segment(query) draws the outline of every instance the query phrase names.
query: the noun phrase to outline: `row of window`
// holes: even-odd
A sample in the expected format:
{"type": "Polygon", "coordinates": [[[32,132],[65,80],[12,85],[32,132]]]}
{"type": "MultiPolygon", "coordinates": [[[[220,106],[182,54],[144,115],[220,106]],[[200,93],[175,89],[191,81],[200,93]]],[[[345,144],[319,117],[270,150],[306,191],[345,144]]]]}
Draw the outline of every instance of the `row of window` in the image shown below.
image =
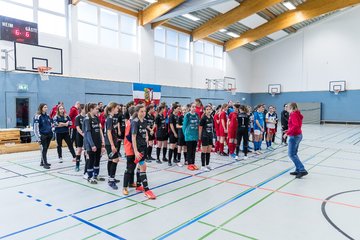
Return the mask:
{"type": "MultiPolygon", "coordinates": [[[[86,42],[100,45],[111,48],[118,48],[129,51],[137,52],[137,20],[136,18],[105,9],[95,5],[84,2],[80,2],[76,7],[75,15],[77,20],[76,31],[77,39],[82,42],[86,42]]],[[[219,69],[223,69],[223,51],[222,47],[205,41],[197,41],[193,46],[194,49],[192,57],[190,51],[190,36],[166,28],[158,27],[155,31],[154,37],[155,41],[154,46],[156,56],[185,63],[190,63],[192,58],[194,63],[201,66],[214,67],[219,69]]],[[[64,37],[68,36],[67,30],[68,0],[0,0],[0,15],[2,15],[24,20],[38,23],[39,31],[64,37]]]]}

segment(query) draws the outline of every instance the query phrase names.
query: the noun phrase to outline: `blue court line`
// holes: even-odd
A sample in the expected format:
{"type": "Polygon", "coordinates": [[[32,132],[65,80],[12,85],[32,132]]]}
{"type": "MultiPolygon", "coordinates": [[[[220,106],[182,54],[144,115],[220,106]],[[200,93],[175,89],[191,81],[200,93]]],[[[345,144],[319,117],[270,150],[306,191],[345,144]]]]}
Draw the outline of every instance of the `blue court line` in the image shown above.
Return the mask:
{"type": "MultiPolygon", "coordinates": [[[[250,188],[242,193],[231,199],[208,211],[189,221],[179,226],[166,234],[159,238],[158,239],[160,240],[165,239],[179,231],[189,226],[205,217],[214,212],[233,202],[242,197],[254,191],[258,188],[261,187],[266,184],[283,175],[295,167],[291,167],[274,176],[270,178],[264,182],[254,187],[250,188]]],[[[304,163],[314,158],[318,153],[303,162],[304,163]]]]}
{"type": "MultiPolygon", "coordinates": [[[[52,204],[47,203],[46,205],[45,203],[45,206],[50,207],[52,207],[52,204]]],[[[41,202],[43,201],[40,199],[35,199],[35,201],[40,203],[41,202]]],[[[61,209],[56,209],[56,211],[61,212],[65,211],[61,209]]],[[[18,191],[19,194],[24,194],[24,192],[22,191],[18,191]]],[[[34,196],[28,195],[26,195],[26,197],[31,198],[34,196]]]]}
{"type": "Polygon", "coordinates": [[[106,234],[107,234],[116,239],[125,240],[125,239],[107,230],[96,225],[81,218],[76,216],[70,216],[73,218],[79,221],[96,229],[106,234]]]}
{"type": "MultiPolygon", "coordinates": [[[[19,234],[20,233],[37,228],[65,218],[70,217],[74,217],[73,215],[79,214],[88,211],[92,210],[96,208],[116,202],[139,194],[141,194],[141,192],[137,193],[135,193],[130,195],[101,204],[82,210],[72,214],[68,215],[55,219],[24,229],[14,232],[4,236],[0,236],[0,239],[4,239],[4,238],[19,234]]],[[[174,183],[193,177],[194,176],[190,175],[185,177],[163,184],[157,186],[152,188],[153,189],[161,188],[161,187],[174,183]]],[[[216,167],[213,169],[217,169],[233,164],[238,162],[236,161],[232,161],[232,162],[216,167]]],[[[199,175],[204,173],[206,172],[201,172],[194,174],[195,175],[199,175]]]]}

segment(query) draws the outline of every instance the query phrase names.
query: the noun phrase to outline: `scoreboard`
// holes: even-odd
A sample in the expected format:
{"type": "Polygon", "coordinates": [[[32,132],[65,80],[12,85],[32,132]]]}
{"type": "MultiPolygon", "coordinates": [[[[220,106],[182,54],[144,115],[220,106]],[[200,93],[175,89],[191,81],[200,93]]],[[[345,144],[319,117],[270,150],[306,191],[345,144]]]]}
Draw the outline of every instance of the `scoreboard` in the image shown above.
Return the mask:
{"type": "Polygon", "coordinates": [[[3,16],[0,16],[0,40],[10,41],[15,42],[23,43],[27,44],[38,45],[38,27],[37,23],[29,22],[21,20],[3,16]]]}

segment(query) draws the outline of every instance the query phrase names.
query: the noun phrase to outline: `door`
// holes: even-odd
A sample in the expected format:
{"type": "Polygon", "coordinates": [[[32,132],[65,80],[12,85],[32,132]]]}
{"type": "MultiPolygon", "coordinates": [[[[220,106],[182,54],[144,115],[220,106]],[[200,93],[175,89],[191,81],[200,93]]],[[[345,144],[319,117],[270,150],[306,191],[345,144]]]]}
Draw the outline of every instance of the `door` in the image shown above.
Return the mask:
{"type": "Polygon", "coordinates": [[[33,117],[37,110],[37,93],[30,93],[10,92],[6,92],[6,99],[5,103],[6,111],[6,128],[20,128],[32,125],[33,121],[33,117]]]}

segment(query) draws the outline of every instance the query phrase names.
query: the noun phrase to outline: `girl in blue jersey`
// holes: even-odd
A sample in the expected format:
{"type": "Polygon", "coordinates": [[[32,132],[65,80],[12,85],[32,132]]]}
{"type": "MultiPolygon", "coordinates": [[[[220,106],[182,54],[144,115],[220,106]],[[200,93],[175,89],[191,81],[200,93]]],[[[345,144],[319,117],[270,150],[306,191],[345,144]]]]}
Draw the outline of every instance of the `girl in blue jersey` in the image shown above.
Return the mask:
{"type": "Polygon", "coordinates": [[[259,105],[254,113],[254,150],[256,154],[260,154],[263,153],[259,150],[261,150],[262,137],[264,133],[264,131],[265,121],[263,111],[264,113],[264,107],[263,105],[259,105]]]}

